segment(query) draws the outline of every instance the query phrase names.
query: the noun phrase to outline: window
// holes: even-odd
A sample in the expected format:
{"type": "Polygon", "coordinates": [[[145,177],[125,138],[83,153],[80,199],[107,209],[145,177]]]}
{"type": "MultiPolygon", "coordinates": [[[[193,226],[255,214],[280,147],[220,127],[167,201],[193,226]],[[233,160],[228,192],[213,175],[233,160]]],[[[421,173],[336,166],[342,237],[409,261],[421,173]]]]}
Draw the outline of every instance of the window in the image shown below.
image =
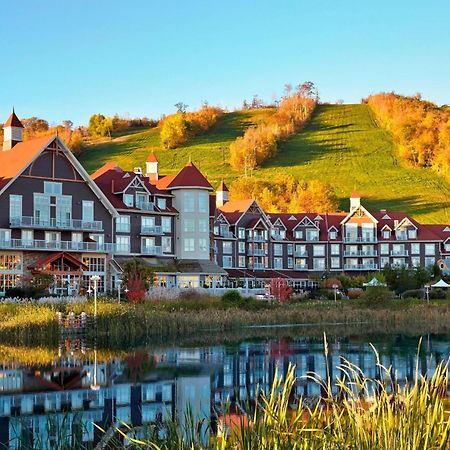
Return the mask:
{"type": "Polygon", "coordinates": [[[203,252],[207,252],[208,250],[208,239],[203,238],[199,238],[198,241],[199,247],[199,251],[203,252]]]}
{"type": "Polygon", "coordinates": [[[289,255],[293,255],[293,250],[294,248],[293,244],[288,244],[287,247],[287,254],[289,255]]]}
{"type": "Polygon", "coordinates": [[[336,269],[340,268],[340,258],[338,257],[331,257],[331,267],[332,269],[336,269]]]}
{"type": "Polygon", "coordinates": [[[33,242],[34,237],[34,233],[33,230],[23,230],[22,228],[21,233],[22,245],[32,244],[33,242]]]}
{"type": "Polygon", "coordinates": [[[208,219],[199,219],[199,232],[209,232],[209,223],[208,219]]]}
{"type": "Polygon", "coordinates": [[[314,245],[313,248],[313,256],[325,256],[325,246],[323,245],[314,245]]]}
{"type": "Polygon", "coordinates": [[[72,216],[72,196],[60,196],[56,198],[56,216],[57,224],[63,226],[67,226],[70,224],[72,216]]]}
{"type": "Polygon", "coordinates": [[[117,252],[124,253],[129,253],[130,251],[130,237],[128,236],[116,236],[117,252]]]}
{"type": "Polygon", "coordinates": [[[104,245],[104,235],[102,234],[90,234],[89,237],[91,239],[98,243],[100,247],[101,246],[104,245]]]}
{"type": "Polygon", "coordinates": [[[169,236],[163,236],[162,239],[162,249],[163,253],[172,253],[172,238],[169,236]]]}
{"type": "Polygon", "coordinates": [[[245,242],[238,242],[238,252],[241,253],[245,253],[245,244],[246,246],[245,242]]]}
{"type": "Polygon", "coordinates": [[[61,233],[59,232],[54,232],[46,231],[45,234],[45,242],[49,243],[56,242],[60,242],[61,240],[61,233]]]}
{"type": "Polygon", "coordinates": [[[5,243],[5,242],[9,242],[11,238],[11,231],[8,229],[0,229],[0,242],[5,243]]]}
{"type": "Polygon", "coordinates": [[[316,270],[325,270],[325,259],[323,258],[314,258],[313,261],[313,269],[316,270]]]}
{"type": "Polygon", "coordinates": [[[186,212],[194,212],[194,193],[192,192],[184,192],[183,195],[183,211],[186,212]]]}
{"type": "Polygon", "coordinates": [[[245,228],[239,227],[238,230],[238,238],[241,239],[245,239],[245,228]]]}
{"type": "Polygon", "coordinates": [[[337,237],[337,232],[335,230],[331,230],[329,233],[329,239],[331,240],[335,240],[337,237]]]}
{"type": "Polygon", "coordinates": [[[72,232],[71,241],[74,242],[78,243],[83,241],[83,234],[79,232],[72,232]]]}
{"type": "Polygon", "coordinates": [[[155,247],[155,238],[153,237],[145,237],[141,239],[141,253],[148,254],[154,254],[156,250],[155,247]]]}
{"type": "Polygon", "coordinates": [[[274,255],[277,256],[282,256],[283,252],[282,244],[274,244],[274,255]]]}
{"type": "Polygon", "coordinates": [[[411,229],[408,231],[408,235],[409,239],[416,239],[417,237],[417,230],[415,229],[411,229]]]}
{"type": "Polygon", "coordinates": [[[385,255],[389,254],[389,244],[380,244],[380,253],[381,255],[385,255]]]}
{"type": "Polygon", "coordinates": [[[141,218],[141,232],[146,233],[156,232],[155,225],[155,217],[144,216],[142,217],[141,218]]]}
{"type": "Polygon", "coordinates": [[[338,244],[331,244],[331,249],[330,247],[331,255],[339,255],[340,253],[340,245],[338,244]]]}
{"type": "Polygon", "coordinates": [[[21,218],[22,214],[22,195],[10,195],[10,220],[21,218]]]}
{"type": "Polygon", "coordinates": [[[101,257],[83,257],[83,262],[87,267],[88,265],[88,271],[91,272],[104,272],[105,270],[105,258],[101,257]]]}
{"type": "Polygon", "coordinates": [[[194,252],[195,250],[195,240],[192,238],[184,238],[183,243],[184,241],[184,251],[187,252],[194,252]]]}
{"type": "Polygon", "coordinates": [[[171,217],[162,217],[161,221],[162,225],[162,231],[166,233],[170,233],[172,229],[172,221],[171,217]]]}
{"type": "Polygon", "coordinates": [[[416,257],[411,257],[411,263],[412,267],[419,267],[420,265],[420,257],[414,256],[416,257]]]}
{"type": "Polygon", "coordinates": [[[411,254],[416,254],[414,255],[420,254],[420,244],[416,243],[412,243],[411,246],[411,254]]]}
{"type": "MultiPolygon", "coordinates": [[[[120,216],[116,218],[116,231],[119,232],[126,232],[126,233],[130,232],[130,216],[120,216]]],[[[144,219],[143,217],[142,220],[144,219]]]]}
{"type": "Polygon", "coordinates": [[[435,258],[425,257],[425,267],[429,267],[434,265],[435,263],[435,258]]]}
{"type": "Polygon", "coordinates": [[[94,220],[94,203],[93,201],[89,201],[83,200],[82,205],[82,220],[85,222],[93,222],[94,220]]]}
{"type": "Polygon", "coordinates": [[[239,267],[245,267],[246,263],[245,265],[246,259],[245,261],[245,256],[239,256],[238,259],[238,263],[239,267]]]}
{"type": "Polygon", "coordinates": [[[314,229],[309,229],[311,230],[306,230],[306,240],[311,241],[317,241],[319,238],[319,234],[318,230],[314,229]]]}
{"type": "Polygon", "coordinates": [[[21,271],[22,269],[22,259],[20,255],[10,254],[1,254],[0,257],[0,271],[21,271]]]}
{"type": "Polygon", "coordinates": [[[163,209],[163,210],[167,208],[167,202],[165,198],[157,198],[157,204],[158,208],[163,209]]]}
{"type": "Polygon", "coordinates": [[[380,264],[381,268],[386,268],[384,267],[389,266],[389,257],[381,257],[380,260],[380,264]]]}
{"type": "Polygon", "coordinates": [[[134,205],[134,198],[132,194],[123,194],[123,201],[125,205],[129,207],[133,207],[134,205]]]}
{"type": "Polygon", "coordinates": [[[288,269],[292,269],[293,267],[293,261],[294,261],[292,257],[288,257],[288,269]]]}
{"type": "Polygon", "coordinates": [[[306,245],[297,245],[296,244],[295,249],[296,256],[307,256],[306,245]]]}
{"type": "Polygon", "coordinates": [[[58,182],[52,182],[44,181],[44,192],[45,194],[56,195],[61,195],[62,193],[62,183],[58,182]]]}
{"type": "Polygon", "coordinates": [[[232,242],[223,241],[223,253],[226,254],[232,254],[232,242]]]}
{"type": "Polygon", "coordinates": [[[184,232],[194,232],[195,230],[195,220],[193,219],[184,219],[184,224],[183,228],[184,232]]]}
{"type": "Polygon", "coordinates": [[[232,266],[232,256],[225,256],[224,254],[223,259],[223,267],[226,268],[231,268],[232,266]]]}
{"type": "Polygon", "coordinates": [[[295,235],[295,239],[303,239],[303,230],[296,230],[294,234],[295,235]]]}
{"type": "Polygon", "coordinates": [[[41,225],[45,225],[49,224],[50,220],[50,195],[44,194],[34,193],[34,217],[35,223],[41,225]]]}
{"type": "Polygon", "coordinates": [[[431,244],[427,243],[426,245],[425,243],[425,255],[428,256],[434,256],[435,254],[435,244],[431,244]]]}
{"type": "Polygon", "coordinates": [[[148,202],[149,196],[148,198],[148,194],[142,193],[136,193],[136,206],[140,208],[144,208],[148,202]]]}
{"type": "Polygon", "coordinates": [[[209,194],[206,192],[201,192],[198,194],[199,206],[199,212],[204,213],[208,213],[209,211],[209,194]]]}
{"type": "Polygon", "coordinates": [[[383,238],[385,239],[389,239],[390,237],[390,231],[388,230],[383,230],[383,238]]]}
{"type": "Polygon", "coordinates": [[[274,268],[277,269],[282,269],[283,267],[283,258],[277,257],[275,258],[274,259],[274,268]]]}

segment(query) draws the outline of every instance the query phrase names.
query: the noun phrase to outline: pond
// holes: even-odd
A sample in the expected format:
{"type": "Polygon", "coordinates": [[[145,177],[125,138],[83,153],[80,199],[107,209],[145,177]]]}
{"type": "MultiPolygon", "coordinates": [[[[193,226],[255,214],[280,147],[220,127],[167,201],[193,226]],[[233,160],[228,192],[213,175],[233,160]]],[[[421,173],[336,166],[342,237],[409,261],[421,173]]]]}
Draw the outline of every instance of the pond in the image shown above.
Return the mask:
{"type": "Polygon", "coordinates": [[[63,339],[55,349],[14,347],[3,359],[0,370],[0,448],[46,448],[66,436],[69,442],[79,442],[75,448],[90,448],[97,444],[106,434],[94,425],[106,430],[115,424],[130,423],[137,427],[177,417],[180,421],[187,420],[187,410],[194,417],[210,417],[222,408],[225,402],[242,404],[255,397],[257,389],[269,389],[276,375],[284,376],[290,364],[295,365],[298,379],[295,394],[312,397],[321,395],[320,385],[303,377],[310,371],[326,377],[327,370],[331,377],[342,376],[338,368],[342,356],[358,366],[370,377],[378,377],[377,358],[370,343],[377,349],[381,363],[392,368],[399,380],[413,379],[417,366],[421,374],[431,373],[439,361],[446,360],[450,354],[450,335],[425,335],[418,352],[420,336],[382,335],[366,337],[357,335],[350,337],[328,336],[329,355],[325,357],[323,339],[291,336],[271,339],[244,339],[232,344],[192,346],[152,346],[128,350],[99,349],[79,337],[63,339]]]}

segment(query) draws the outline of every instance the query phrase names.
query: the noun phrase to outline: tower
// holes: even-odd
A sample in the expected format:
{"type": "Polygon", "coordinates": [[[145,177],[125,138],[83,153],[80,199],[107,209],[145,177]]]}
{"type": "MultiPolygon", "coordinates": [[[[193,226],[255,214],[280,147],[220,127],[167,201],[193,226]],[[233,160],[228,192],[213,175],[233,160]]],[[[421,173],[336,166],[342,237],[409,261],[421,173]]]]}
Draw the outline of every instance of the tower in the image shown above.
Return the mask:
{"type": "Polygon", "coordinates": [[[361,206],[361,196],[359,192],[355,191],[353,191],[350,198],[350,211],[353,211],[361,206]]]}
{"type": "Polygon", "coordinates": [[[23,141],[23,130],[24,126],[16,115],[14,109],[13,110],[7,121],[5,123],[3,127],[4,131],[3,151],[7,151],[12,149],[16,144],[23,141]]]}
{"type": "Polygon", "coordinates": [[[220,207],[224,205],[225,203],[229,201],[230,195],[229,196],[229,191],[223,180],[222,180],[217,190],[216,191],[216,207],[220,207]]]}
{"type": "Polygon", "coordinates": [[[146,175],[152,183],[153,182],[158,181],[159,177],[158,170],[158,161],[156,157],[153,152],[149,154],[149,155],[146,162],[146,175]]]}

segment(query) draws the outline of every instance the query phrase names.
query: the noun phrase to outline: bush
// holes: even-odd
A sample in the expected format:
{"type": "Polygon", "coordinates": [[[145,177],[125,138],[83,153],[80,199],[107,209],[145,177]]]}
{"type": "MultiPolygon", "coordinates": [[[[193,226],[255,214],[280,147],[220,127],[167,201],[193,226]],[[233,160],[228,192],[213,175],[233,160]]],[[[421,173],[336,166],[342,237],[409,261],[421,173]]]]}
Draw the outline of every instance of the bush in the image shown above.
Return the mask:
{"type": "Polygon", "coordinates": [[[410,289],[412,290],[408,290],[404,291],[401,295],[401,298],[413,298],[422,299],[425,297],[424,290],[422,289],[410,289]]]}
{"type": "Polygon", "coordinates": [[[429,293],[429,298],[432,299],[444,299],[446,298],[446,294],[444,290],[442,289],[431,289],[429,293]]]}
{"type": "Polygon", "coordinates": [[[393,292],[385,287],[381,286],[379,287],[370,287],[362,294],[361,298],[371,305],[380,305],[384,303],[389,302],[393,299],[393,292]]]}
{"type": "Polygon", "coordinates": [[[350,288],[348,291],[348,295],[349,299],[355,299],[360,298],[363,294],[363,290],[359,288],[350,288]]]}
{"type": "Polygon", "coordinates": [[[242,300],[242,297],[239,291],[235,290],[230,290],[226,292],[225,292],[222,297],[222,300],[226,302],[238,303],[239,302],[242,300]]]}

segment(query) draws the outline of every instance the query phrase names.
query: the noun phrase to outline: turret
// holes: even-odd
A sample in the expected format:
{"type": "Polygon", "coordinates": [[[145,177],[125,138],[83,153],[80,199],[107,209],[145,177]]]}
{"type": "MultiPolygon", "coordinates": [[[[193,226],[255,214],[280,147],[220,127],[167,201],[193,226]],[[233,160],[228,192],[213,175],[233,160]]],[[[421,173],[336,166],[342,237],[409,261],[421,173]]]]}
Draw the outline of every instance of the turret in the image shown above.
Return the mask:
{"type": "Polygon", "coordinates": [[[158,170],[158,161],[156,157],[152,151],[148,157],[146,163],[146,175],[152,183],[158,181],[159,177],[158,170]]]}
{"type": "Polygon", "coordinates": [[[3,151],[7,151],[12,149],[16,144],[23,141],[23,130],[24,126],[16,115],[14,109],[6,122],[3,127],[4,133],[3,147],[3,151]]]}
{"type": "Polygon", "coordinates": [[[360,193],[355,190],[355,191],[352,192],[350,199],[350,211],[353,211],[361,206],[361,197],[360,193]]]}
{"type": "Polygon", "coordinates": [[[229,201],[230,198],[229,191],[223,180],[222,180],[219,186],[216,191],[216,207],[220,207],[224,205],[225,203],[229,201]]]}

